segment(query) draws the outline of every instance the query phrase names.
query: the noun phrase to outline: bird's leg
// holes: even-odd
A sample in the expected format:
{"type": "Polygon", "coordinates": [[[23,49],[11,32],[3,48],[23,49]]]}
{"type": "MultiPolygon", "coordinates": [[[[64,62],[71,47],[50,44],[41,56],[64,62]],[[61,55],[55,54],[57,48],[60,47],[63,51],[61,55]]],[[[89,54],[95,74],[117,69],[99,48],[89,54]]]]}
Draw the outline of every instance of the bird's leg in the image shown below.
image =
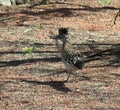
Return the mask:
{"type": "Polygon", "coordinates": [[[64,81],[67,82],[68,82],[71,74],[74,74],[71,72],[75,71],[72,69],[67,69],[68,76],[66,80],[64,81]]]}
{"type": "Polygon", "coordinates": [[[68,81],[70,77],[70,73],[68,73],[68,77],[67,78],[64,82],[68,82],[68,81]]]}

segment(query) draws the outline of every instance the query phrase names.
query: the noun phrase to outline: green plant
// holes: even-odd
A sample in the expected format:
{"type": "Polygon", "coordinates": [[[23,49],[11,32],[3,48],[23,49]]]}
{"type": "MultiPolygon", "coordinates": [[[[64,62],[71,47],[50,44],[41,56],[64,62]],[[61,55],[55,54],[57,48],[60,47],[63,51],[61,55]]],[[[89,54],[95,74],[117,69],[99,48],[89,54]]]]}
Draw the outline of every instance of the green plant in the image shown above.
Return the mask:
{"type": "Polygon", "coordinates": [[[115,1],[113,0],[99,0],[99,3],[102,4],[111,4],[115,1]]]}
{"type": "Polygon", "coordinates": [[[27,47],[25,50],[25,53],[28,54],[32,54],[35,50],[35,46],[31,47],[27,47]]]}
{"type": "Polygon", "coordinates": [[[39,29],[43,29],[43,25],[41,23],[37,25],[38,30],[39,29]]]}

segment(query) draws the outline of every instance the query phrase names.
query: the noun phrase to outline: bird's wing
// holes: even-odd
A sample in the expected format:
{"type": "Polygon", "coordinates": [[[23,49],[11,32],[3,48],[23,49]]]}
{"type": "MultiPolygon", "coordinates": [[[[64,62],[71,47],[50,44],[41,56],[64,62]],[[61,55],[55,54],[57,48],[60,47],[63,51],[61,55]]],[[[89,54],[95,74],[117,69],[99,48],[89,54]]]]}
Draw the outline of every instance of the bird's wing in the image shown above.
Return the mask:
{"type": "Polygon", "coordinates": [[[86,56],[85,55],[81,53],[76,53],[72,52],[68,54],[67,53],[63,55],[64,61],[74,66],[79,69],[83,69],[82,68],[84,64],[82,61],[82,58],[83,60],[86,56]]]}

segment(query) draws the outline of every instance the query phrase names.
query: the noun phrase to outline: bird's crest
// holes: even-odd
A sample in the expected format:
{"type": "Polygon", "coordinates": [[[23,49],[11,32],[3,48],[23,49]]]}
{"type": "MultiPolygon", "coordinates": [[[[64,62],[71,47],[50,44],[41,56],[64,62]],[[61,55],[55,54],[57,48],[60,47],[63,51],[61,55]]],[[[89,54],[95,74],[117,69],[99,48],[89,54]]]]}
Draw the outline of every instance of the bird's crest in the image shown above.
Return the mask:
{"type": "Polygon", "coordinates": [[[68,30],[70,29],[67,28],[59,28],[59,35],[67,35],[68,34],[68,30]]]}

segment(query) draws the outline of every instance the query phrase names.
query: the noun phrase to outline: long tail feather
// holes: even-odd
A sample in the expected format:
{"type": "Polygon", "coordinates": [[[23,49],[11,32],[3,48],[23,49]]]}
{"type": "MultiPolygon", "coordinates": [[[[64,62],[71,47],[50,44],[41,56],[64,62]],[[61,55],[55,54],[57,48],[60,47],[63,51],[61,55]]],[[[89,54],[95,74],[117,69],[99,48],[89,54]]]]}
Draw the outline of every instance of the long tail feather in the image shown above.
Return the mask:
{"type": "Polygon", "coordinates": [[[104,50],[93,54],[87,56],[87,58],[91,58],[104,55],[105,53],[110,52],[115,49],[106,49],[108,50],[104,50]]]}

